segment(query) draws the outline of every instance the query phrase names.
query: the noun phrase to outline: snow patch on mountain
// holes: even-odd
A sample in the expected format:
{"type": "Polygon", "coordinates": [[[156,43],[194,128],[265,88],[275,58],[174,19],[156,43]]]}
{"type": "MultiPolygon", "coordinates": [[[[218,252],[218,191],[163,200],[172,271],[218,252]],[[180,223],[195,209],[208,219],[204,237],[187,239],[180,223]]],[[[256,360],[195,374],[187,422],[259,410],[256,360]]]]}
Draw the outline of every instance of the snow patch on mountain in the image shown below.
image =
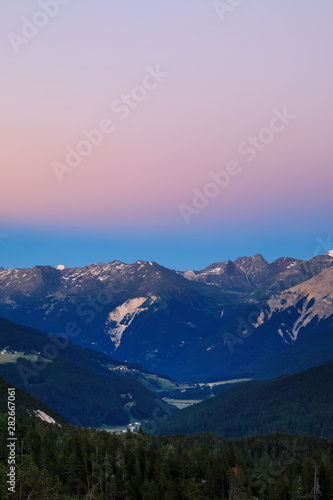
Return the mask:
{"type": "Polygon", "coordinates": [[[105,333],[107,333],[115,344],[116,350],[119,346],[124,332],[132,322],[137,315],[147,310],[149,306],[156,302],[157,297],[153,296],[148,297],[139,297],[128,300],[109,313],[106,324],[105,333]],[[147,307],[141,307],[148,299],[147,307]]]}
{"type": "Polygon", "coordinates": [[[331,250],[327,252],[324,254],[327,255],[333,258],[333,250],[331,250]]]}
{"type": "Polygon", "coordinates": [[[288,269],[289,269],[295,266],[300,262],[296,260],[290,264],[285,268],[288,269]]]}
{"type": "Polygon", "coordinates": [[[265,322],[265,315],[264,311],[261,311],[259,317],[258,317],[256,322],[253,324],[254,328],[257,328],[265,322]]]}
{"type": "Polygon", "coordinates": [[[186,279],[191,280],[195,280],[196,278],[196,274],[195,272],[191,270],[188,270],[183,273],[181,273],[186,279]]]}

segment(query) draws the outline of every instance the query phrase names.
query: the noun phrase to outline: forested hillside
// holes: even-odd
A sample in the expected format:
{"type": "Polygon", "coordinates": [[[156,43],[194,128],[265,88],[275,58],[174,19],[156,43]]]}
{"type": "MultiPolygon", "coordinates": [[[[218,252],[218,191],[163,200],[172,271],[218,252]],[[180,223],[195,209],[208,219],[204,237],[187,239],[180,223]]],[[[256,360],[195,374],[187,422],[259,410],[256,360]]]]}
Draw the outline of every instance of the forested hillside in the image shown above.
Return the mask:
{"type": "Polygon", "coordinates": [[[4,445],[7,437],[6,414],[0,414],[1,457],[0,470],[0,499],[5,500],[15,499],[30,500],[72,500],[76,499],[107,500],[273,500],[331,500],[333,496],[333,443],[321,439],[274,434],[263,437],[251,437],[238,441],[230,441],[212,434],[164,437],[138,434],[113,435],[104,431],[100,432],[68,426],[61,428],[55,425],[19,418],[17,428],[17,494],[9,497],[7,493],[6,468],[7,449],[4,445]],[[314,487],[318,494],[314,496],[314,487]]]}
{"type": "MultiPolygon", "coordinates": [[[[38,420],[42,418],[39,414],[39,412],[42,412],[53,419],[56,423],[61,424],[65,424],[66,422],[63,418],[48,407],[41,401],[34,398],[20,389],[15,388],[15,397],[16,413],[24,416],[28,416],[33,419],[38,420]]],[[[0,376],[0,411],[8,411],[8,388],[12,388],[14,387],[10,384],[0,376]]]]}
{"type": "Polygon", "coordinates": [[[199,432],[216,432],[226,437],[233,438],[239,438],[251,434],[266,434],[273,431],[297,434],[304,434],[333,439],[333,361],[302,372],[269,380],[240,383],[219,395],[203,402],[180,411],[173,415],[159,424],[157,432],[163,434],[184,433],[193,434],[199,432]]]}
{"type": "Polygon", "coordinates": [[[98,427],[102,425],[126,425],[133,419],[151,418],[157,404],[155,395],[134,377],[140,375],[142,379],[145,374],[137,370],[132,374],[137,366],[118,361],[104,354],[88,349],[84,349],[63,339],[51,336],[29,327],[21,326],[0,318],[0,340],[2,349],[7,348],[8,354],[0,355],[0,374],[10,383],[39,399],[73,425],[93,426],[98,427]],[[121,365],[125,370],[118,370],[121,365]]]}

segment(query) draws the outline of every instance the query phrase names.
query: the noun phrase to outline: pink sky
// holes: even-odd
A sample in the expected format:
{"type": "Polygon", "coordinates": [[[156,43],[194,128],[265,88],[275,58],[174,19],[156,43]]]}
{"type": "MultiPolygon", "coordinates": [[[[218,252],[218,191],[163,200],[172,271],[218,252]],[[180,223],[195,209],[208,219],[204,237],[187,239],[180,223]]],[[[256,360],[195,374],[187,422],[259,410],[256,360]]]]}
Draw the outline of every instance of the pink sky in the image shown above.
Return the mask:
{"type": "Polygon", "coordinates": [[[4,76],[0,84],[4,101],[1,115],[2,167],[0,208],[5,224],[35,224],[51,222],[63,225],[85,225],[87,221],[111,227],[121,224],[136,226],[151,224],[181,227],[184,223],[178,209],[180,203],[191,204],[193,188],[203,189],[212,170],[223,169],[229,160],[239,160],[244,169],[195,221],[207,223],[222,220],[229,214],[229,220],[252,217],[287,217],[292,212],[309,216],[314,213],[330,216],[332,179],[332,109],[333,67],[331,62],[333,4],[328,0],[316,3],[300,1],[244,2],[221,22],[212,3],[198,0],[165,3],[146,1],[120,6],[106,1],[69,3],[16,55],[7,39],[8,32],[20,32],[23,16],[31,18],[39,8],[37,2],[21,0],[5,6],[6,14],[0,21],[3,42],[0,49],[4,76]],[[114,120],[115,130],[70,174],[59,183],[51,166],[54,161],[64,162],[66,145],[75,147],[82,138],[81,130],[95,128],[104,116],[114,120]],[[268,125],[275,107],[282,109],[284,105],[298,117],[249,165],[237,152],[238,144],[268,125]],[[170,75],[123,121],[109,109],[113,101],[142,82],[148,65],[154,68],[157,64],[170,75]]]}

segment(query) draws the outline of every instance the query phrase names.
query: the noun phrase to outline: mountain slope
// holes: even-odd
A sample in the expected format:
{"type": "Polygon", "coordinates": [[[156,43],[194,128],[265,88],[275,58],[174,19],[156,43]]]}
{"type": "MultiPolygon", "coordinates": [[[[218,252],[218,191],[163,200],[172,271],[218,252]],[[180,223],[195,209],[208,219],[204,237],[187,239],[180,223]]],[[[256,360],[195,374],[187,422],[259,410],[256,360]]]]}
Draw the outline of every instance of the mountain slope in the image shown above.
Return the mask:
{"type": "Polygon", "coordinates": [[[232,305],[222,318],[221,313],[224,304],[230,300],[229,295],[221,290],[203,283],[191,282],[176,272],[165,268],[155,263],[139,261],[129,265],[115,261],[107,265],[93,265],[82,268],[60,269],[38,266],[31,269],[15,269],[0,271],[0,315],[10,320],[61,336],[68,322],[74,322],[80,327],[80,335],[71,339],[82,346],[89,346],[121,359],[140,362],[153,371],[167,371],[172,375],[176,374],[172,367],[189,347],[199,339],[223,324],[229,313],[231,316],[237,307],[232,305]],[[179,353],[179,346],[183,352],[179,353]]]}
{"type": "Polygon", "coordinates": [[[313,321],[319,323],[333,315],[333,267],[323,271],[311,279],[293,287],[279,294],[272,297],[265,303],[255,326],[257,327],[264,324],[280,315],[284,316],[279,321],[281,327],[278,331],[287,344],[291,340],[296,340],[301,328],[305,328],[313,321]],[[293,322],[283,319],[286,313],[293,317],[293,322]]]}
{"type": "Polygon", "coordinates": [[[85,426],[116,425],[126,424],[132,419],[150,418],[157,405],[156,396],[131,374],[136,371],[143,377],[145,375],[131,365],[117,361],[93,350],[83,349],[63,339],[49,335],[33,329],[17,325],[0,318],[0,374],[9,382],[39,399],[65,418],[68,422],[85,426]]]}
{"type": "Polygon", "coordinates": [[[280,293],[285,290],[307,281],[320,273],[326,269],[332,268],[333,264],[333,257],[326,254],[313,257],[312,259],[305,261],[296,261],[291,263],[286,267],[280,270],[272,279],[268,280],[262,288],[252,295],[254,296],[251,298],[257,302],[261,302],[262,300],[266,300],[273,295],[280,293]]]}
{"type": "MultiPolygon", "coordinates": [[[[37,266],[31,269],[0,270],[0,316],[63,337],[69,324],[79,333],[70,337],[72,341],[84,347],[89,347],[120,359],[137,362],[154,372],[164,372],[181,381],[201,381],[206,378],[236,376],[257,378],[274,376],[288,372],[288,366],[281,364],[294,351],[296,366],[303,369],[328,360],[323,338],[330,344],[331,315],[323,317],[318,323],[314,309],[310,321],[306,324],[298,316],[297,307],[286,312],[286,320],[283,305],[269,317],[270,302],[282,293],[289,297],[288,290],[308,281],[326,270],[333,269],[333,258],[329,255],[318,256],[305,262],[289,258],[281,258],[269,264],[260,254],[250,257],[242,257],[233,262],[216,263],[201,271],[176,272],[152,262],[138,261],[132,265],[115,261],[106,265],[102,263],[80,268],[37,266]],[[297,348],[289,342],[290,349],[286,349],[286,334],[280,335],[279,330],[284,331],[283,322],[289,332],[297,332],[297,348]],[[317,353],[315,363],[311,359],[312,351],[317,353]],[[260,314],[265,314],[263,325],[260,324],[260,314]],[[305,338],[304,329],[312,334],[305,338]]],[[[297,293],[303,301],[300,289],[293,292],[297,302],[297,293]]],[[[314,286],[321,287],[316,281],[314,286]]]]}
{"type": "MultiPolygon", "coordinates": [[[[27,393],[15,387],[15,414],[35,420],[42,420],[51,423],[66,424],[66,421],[62,417],[52,410],[41,401],[33,397],[27,393]]],[[[0,411],[4,412],[8,412],[8,388],[13,389],[13,385],[8,383],[4,378],[0,376],[0,411]]]]}
{"type": "Polygon", "coordinates": [[[252,257],[240,257],[233,262],[231,261],[214,263],[201,271],[187,271],[181,274],[189,280],[215,285],[227,292],[234,291],[241,297],[246,297],[253,292],[262,288],[269,279],[273,279],[276,275],[293,266],[301,262],[300,260],[289,258],[281,258],[270,264],[266,261],[262,255],[257,254],[252,257]]]}
{"type": "Polygon", "coordinates": [[[157,432],[163,434],[175,434],[182,433],[193,434],[199,432],[215,432],[230,438],[239,438],[251,434],[266,434],[273,431],[297,434],[306,434],[333,439],[333,361],[326,364],[295,374],[266,381],[259,381],[242,383],[217,396],[196,405],[187,408],[169,417],[158,426],[157,432]]]}
{"type": "MultiPolygon", "coordinates": [[[[248,305],[236,316],[207,338],[200,341],[200,349],[192,351],[192,362],[199,373],[204,371],[211,380],[221,380],[229,376],[236,378],[269,378],[306,369],[333,359],[333,268],[329,267],[310,279],[277,295],[270,296],[269,300],[248,305]],[[210,361],[211,371],[207,370],[210,361]]],[[[182,370],[188,371],[185,365],[182,370]]],[[[182,373],[179,368],[181,378],[182,373]]]]}

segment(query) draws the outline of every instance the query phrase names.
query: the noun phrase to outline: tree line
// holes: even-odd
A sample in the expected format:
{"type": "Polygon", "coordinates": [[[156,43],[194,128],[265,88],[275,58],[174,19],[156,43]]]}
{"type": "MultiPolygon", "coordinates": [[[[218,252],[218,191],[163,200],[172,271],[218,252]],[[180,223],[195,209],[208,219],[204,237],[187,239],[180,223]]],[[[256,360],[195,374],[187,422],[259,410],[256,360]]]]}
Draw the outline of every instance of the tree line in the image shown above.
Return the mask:
{"type": "Polygon", "coordinates": [[[8,496],[6,480],[7,468],[6,462],[7,414],[0,413],[0,498],[4,500],[70,500],[79,499],[102,500],[184,500],[188,499],[209,500],[333,500],[333,443],[312,437],[281,434],[247,437],[241,440],[229,440],[214,434],[181,435],[164,437],[157,435],[150,436],[142,432],[117,435],[108,432],[66,425],[52,425],[18,416],[17,435],[17,478],[16,493],[8,496]]]}

